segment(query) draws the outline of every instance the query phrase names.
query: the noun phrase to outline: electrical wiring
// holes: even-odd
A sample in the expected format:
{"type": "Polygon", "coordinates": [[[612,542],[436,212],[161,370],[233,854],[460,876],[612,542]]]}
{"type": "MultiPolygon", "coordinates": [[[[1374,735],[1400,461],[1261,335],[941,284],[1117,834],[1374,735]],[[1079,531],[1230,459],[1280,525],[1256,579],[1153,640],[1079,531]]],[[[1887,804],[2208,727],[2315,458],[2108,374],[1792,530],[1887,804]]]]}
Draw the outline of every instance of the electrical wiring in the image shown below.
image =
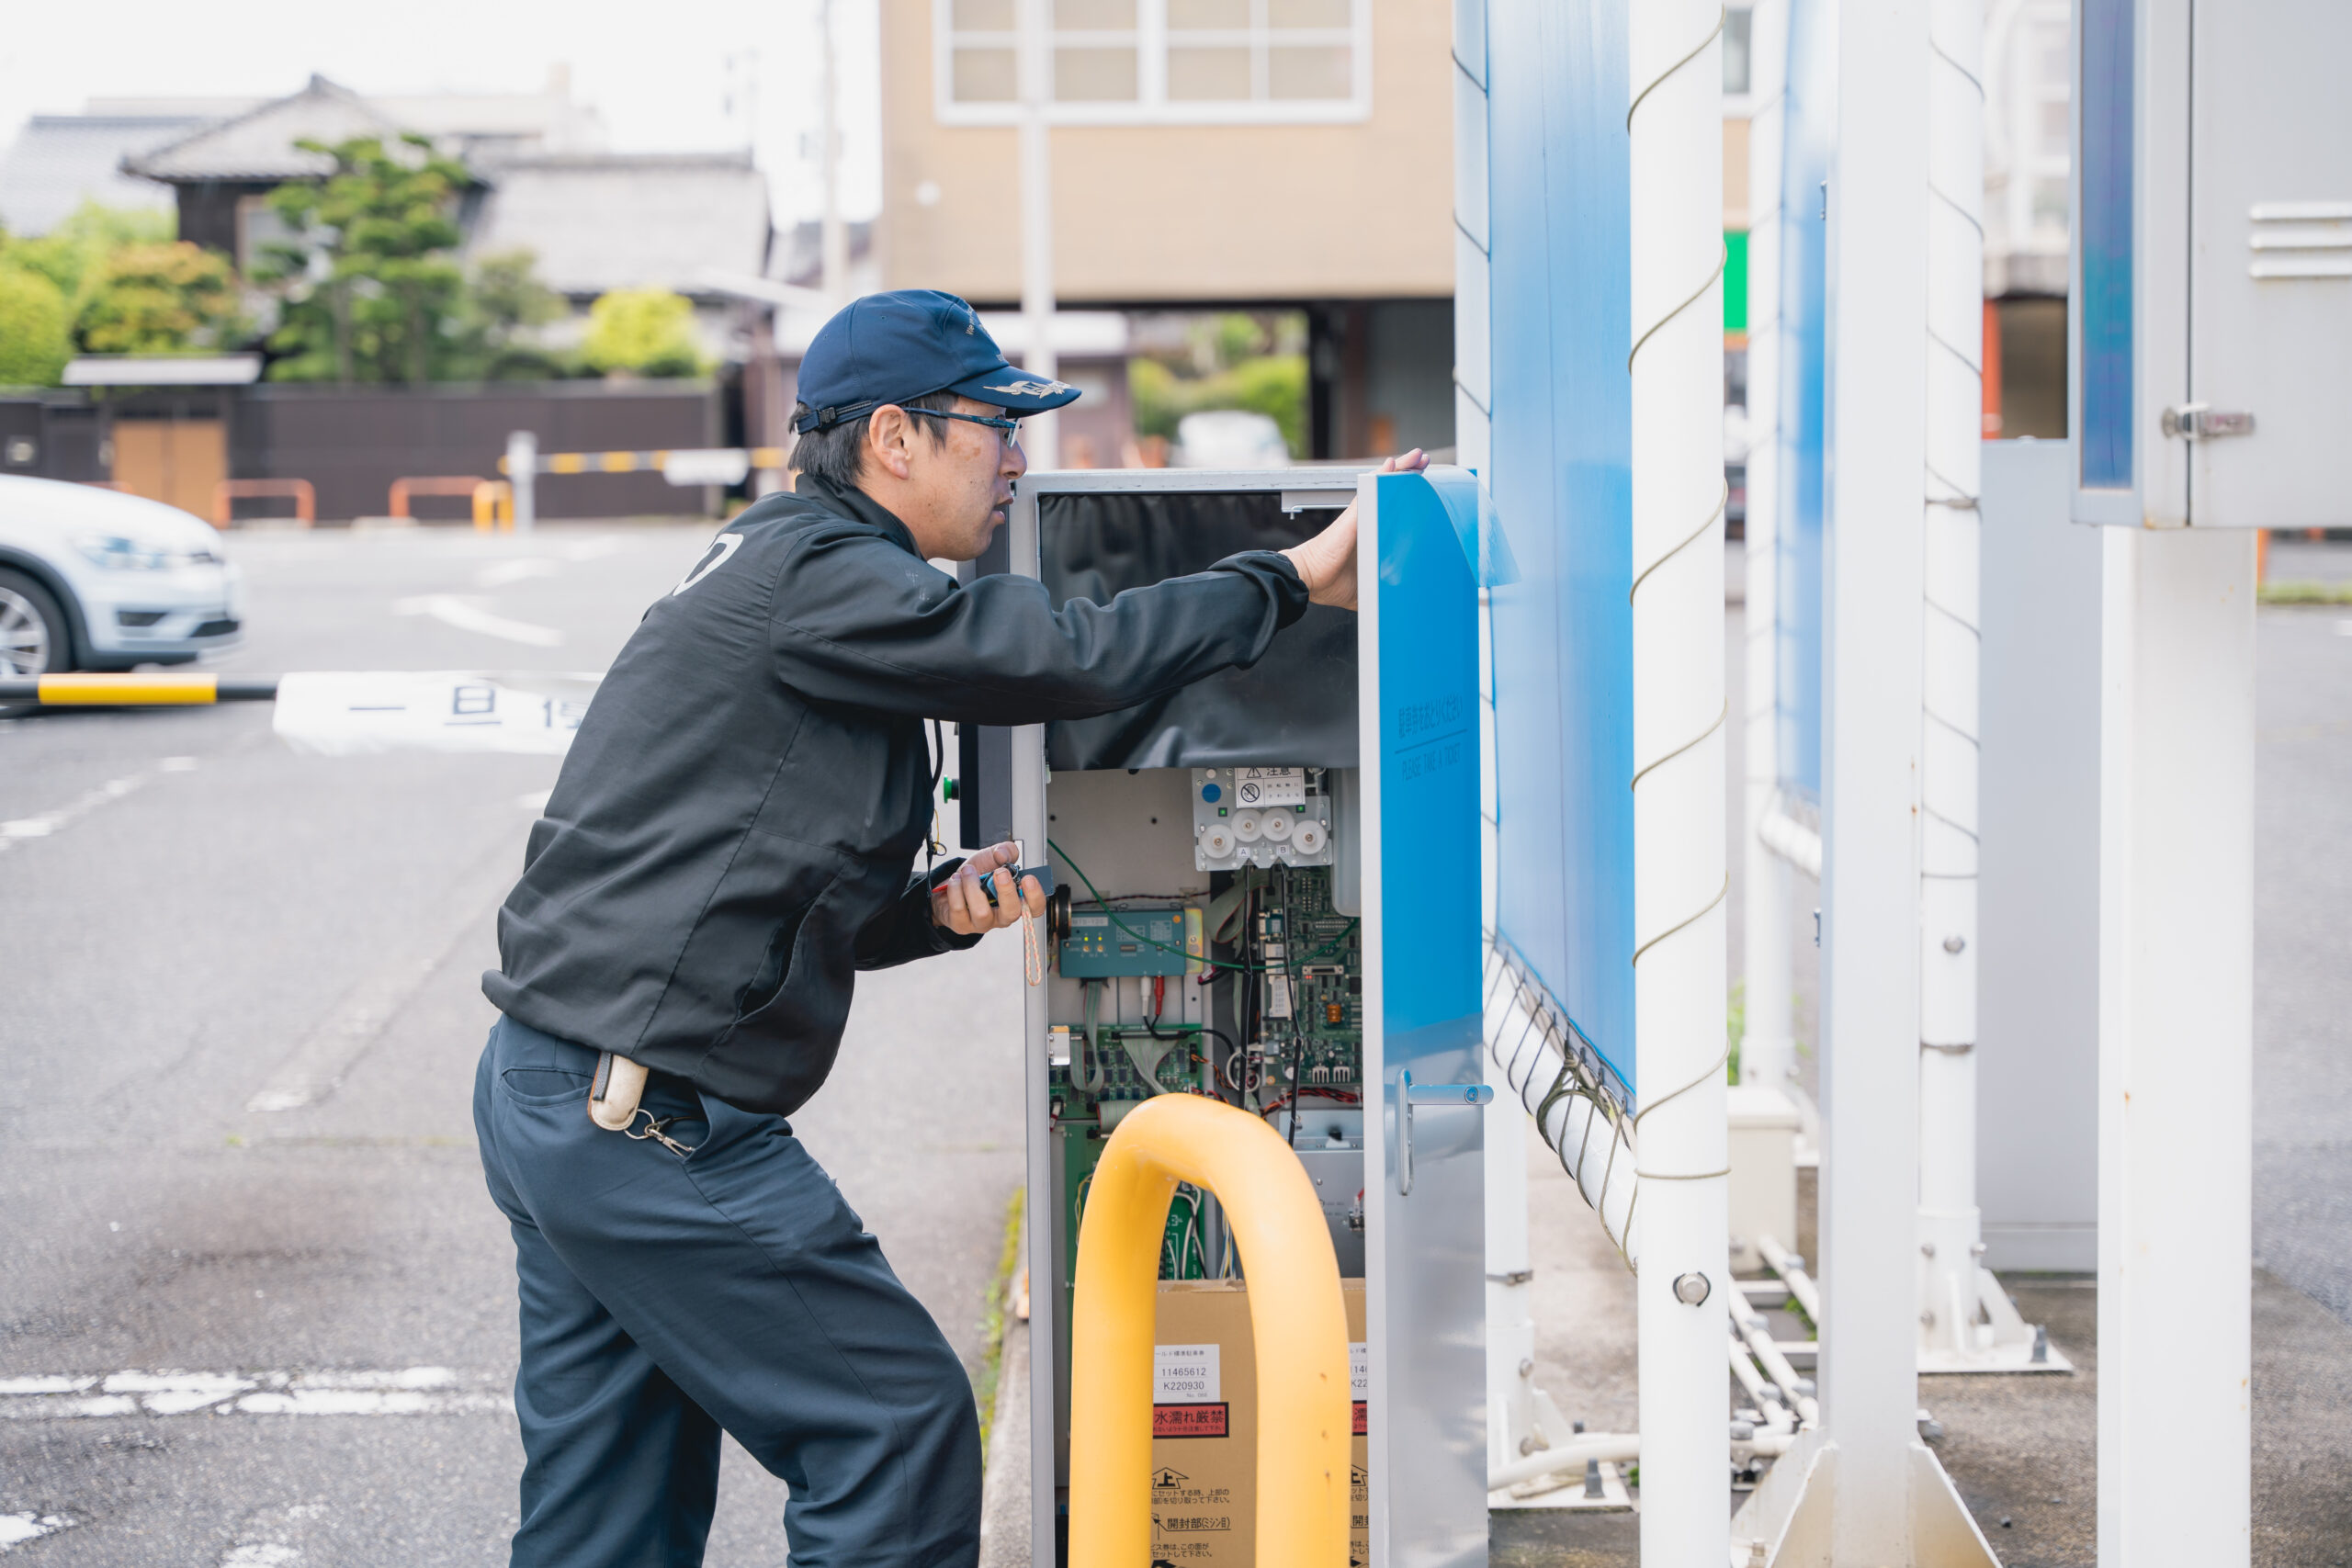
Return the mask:
{"type": "MultiPolygon", "coordinates": [[[[1120,919],[1118,910],[1100,893],[1079,863],[1057,843],[1048,838],[1048,850],[1069,868],[1086,888],[1092,905],[1101,908],[1116,929],[1140,944],[1179,955],[1212,967],[1240,973],[1252,973],[1263,968],[1192,953],[1182,947],[1148,937],[1120,919]]],[[[1309,962],[1339,950],[1361,923],[1351,919],[1347,926],[1329,941],[1300,960],[1309,962]]]]}
{"type": "Polygon", "coordinates": [[[1135,1036],[1125,1029],[1114,1032],[1120,1047],[1138,1075],[1148,1097],[1156,1097],[1170,1091],[1159,1081],[1158,1072],[1170,1053],[1167,1050],[1159,1051],[1148,1064],[1137,1051],[1135,1036]]]}
{"type": "Polygon", "coordinates": [[[1295,1149],[1300,1082],[1304,1073],[1305,1036],[1298,1023],[1301,997],[1297,976],[1297,960],[1293,956],[1295,944],[1291,939],[1292,906],[1291,877],[1286,867],[1278,878],[1283,907],[1284,941],[1283,945],[1284,983],[1288,998],[1292,1040],[1292,1055],[1289,1079],[1291,1115],[1285,1141],[1295,1149]]]}
{"type": "Polygon", "coordinates": [[[1070,1075],[1075,1087],[1091,1095],[1100,1095],[1107,1085],[1107,1070],[1103,1065],[1100,1050],[1097,1018],[1099,982],[1088,981],[1081,983],[1084,995],[1084,1020],[1081,1049],[1087,1057],[1082,1070],[1070,1075]]]}

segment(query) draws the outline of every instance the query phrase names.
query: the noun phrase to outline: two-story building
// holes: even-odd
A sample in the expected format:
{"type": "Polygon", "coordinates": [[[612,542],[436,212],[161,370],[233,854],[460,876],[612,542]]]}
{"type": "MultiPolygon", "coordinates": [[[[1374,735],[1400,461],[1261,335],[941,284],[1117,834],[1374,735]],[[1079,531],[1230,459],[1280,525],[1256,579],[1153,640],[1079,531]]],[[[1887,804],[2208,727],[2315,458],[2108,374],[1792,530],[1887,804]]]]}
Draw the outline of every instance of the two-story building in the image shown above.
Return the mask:
{"type": "MultiPolygon", "coordinates": [[[[1443,0],[1049,0],[1054,269],[1058,305],[1072,311],[1295,308],[1308,324],[1312,456],[1331,458],[1453,443],[1451,12],[1443,0]]],[[[1015,307],[1022,293],[1015,0],[898,0],[881,8],[883,199],[875,242],[885,287],[942,287],[996,310],[1015,307]]]]}

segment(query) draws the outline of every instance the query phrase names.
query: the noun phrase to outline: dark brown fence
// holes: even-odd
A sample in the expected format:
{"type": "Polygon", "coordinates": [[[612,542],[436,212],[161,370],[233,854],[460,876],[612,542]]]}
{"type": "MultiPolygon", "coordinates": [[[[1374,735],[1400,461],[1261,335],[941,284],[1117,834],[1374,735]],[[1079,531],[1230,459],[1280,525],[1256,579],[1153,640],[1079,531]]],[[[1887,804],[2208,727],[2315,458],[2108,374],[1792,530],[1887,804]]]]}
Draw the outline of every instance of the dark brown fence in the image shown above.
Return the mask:
{"type": "MultiPolygon", "coordinates": [[[[723,446],[721,393],[707,382],[628,383],[582,381],[434,387],[422,389],[262,384],[241,389],[232,422],[230,472],[232,479],[302,479],[316,487],[318,516],[323,523],[385,514],[390,484],[407,475],[469,475],[494,479],[511,431],[531,430],[541,451],[693,448],[723,446]]],[[[702,513],[706,490],[672,486],[658,474],[543,475],[537,479],[537,515],[543,520],[702,513]]],[[[454,522],[469,515],[461,500],[442,507],[454,522]]]]}

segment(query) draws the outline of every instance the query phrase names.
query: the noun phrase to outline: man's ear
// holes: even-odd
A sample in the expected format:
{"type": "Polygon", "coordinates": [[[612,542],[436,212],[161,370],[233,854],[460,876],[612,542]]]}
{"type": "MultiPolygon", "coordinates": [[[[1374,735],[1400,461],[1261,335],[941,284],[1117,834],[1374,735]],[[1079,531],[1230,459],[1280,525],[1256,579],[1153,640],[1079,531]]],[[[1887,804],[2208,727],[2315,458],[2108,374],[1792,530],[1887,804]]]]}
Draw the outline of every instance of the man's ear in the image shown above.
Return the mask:
{"type": "Polygon", "coordinates": [[[910,478],[912,419],[899,404],[886,404],[876,409],[868,420],[865,437],[866,459],[902,481],[910,478]]]}

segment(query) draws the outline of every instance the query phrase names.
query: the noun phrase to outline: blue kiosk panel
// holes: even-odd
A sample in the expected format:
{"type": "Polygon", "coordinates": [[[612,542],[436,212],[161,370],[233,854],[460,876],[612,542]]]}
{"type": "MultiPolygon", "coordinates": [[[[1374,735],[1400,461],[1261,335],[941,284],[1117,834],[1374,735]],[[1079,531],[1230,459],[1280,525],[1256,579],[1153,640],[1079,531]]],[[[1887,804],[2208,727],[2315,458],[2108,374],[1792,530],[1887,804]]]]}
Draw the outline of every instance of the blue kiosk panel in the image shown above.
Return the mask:
{"type": "Polygon", "coordinates": [[[1483,1564],[1487,1550],[1483,1111],[1474,1104],[1418,1105],[1408,1117],[1401,1087],[1483,1083],[1477,624],[1480,547],[1475,479],[1458,468],[1372,479],[1372,505],[1359,508],[1376,576],[1360,576],[1360,723],[1371,754],[1365,755],[1366,1077],[1381,1089],[1378,1177],[1366,1182],[1373,1537],[1389,1564],[1483,1564]]]}

